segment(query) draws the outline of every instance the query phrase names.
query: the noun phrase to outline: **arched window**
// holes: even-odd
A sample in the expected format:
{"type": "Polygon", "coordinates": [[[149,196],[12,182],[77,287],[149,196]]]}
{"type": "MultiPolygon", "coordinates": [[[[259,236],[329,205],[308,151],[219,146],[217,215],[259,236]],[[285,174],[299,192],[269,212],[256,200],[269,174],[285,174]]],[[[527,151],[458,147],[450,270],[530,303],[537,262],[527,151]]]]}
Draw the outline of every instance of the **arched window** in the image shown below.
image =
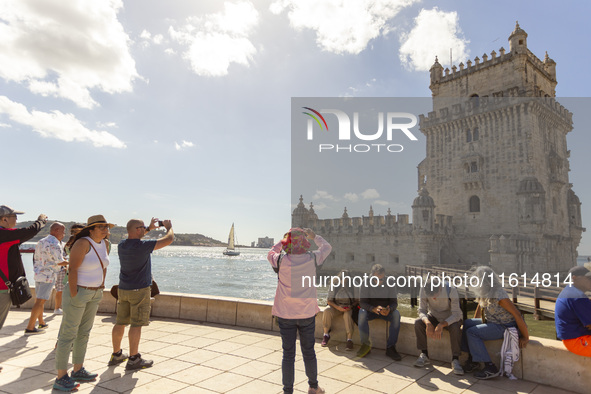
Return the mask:
{"type": "Polygon", "coordinates": [[[470,98],[470,100],[474,108],[478,108],[479,106],[479,96],[477,94],[473,94],[470,98]]]}
{"type": "Polygon", "coordinates": [[[476,161],[472,161],[474,162],[471,162],[470,167],[470,172],[474,173],[478,172],[478,166],[476,161]]]}
{"type": "Polygon", "coordinates": [[[471,142],[472,140],[472,134],[470,130],[467,130],[466,133],[466,142],[471,142]]]}
{"type": "Polygon", "coordinates": [[[469,200],[469,212],[480,212],[480,200],[478,196],[471,196],[469,200]]]}
{"type": "Polygon", "coordinates": [[[479,132],[478,127],[475,127],[473,131],[473,140],[476,141],[479,139],[479,132]]]}

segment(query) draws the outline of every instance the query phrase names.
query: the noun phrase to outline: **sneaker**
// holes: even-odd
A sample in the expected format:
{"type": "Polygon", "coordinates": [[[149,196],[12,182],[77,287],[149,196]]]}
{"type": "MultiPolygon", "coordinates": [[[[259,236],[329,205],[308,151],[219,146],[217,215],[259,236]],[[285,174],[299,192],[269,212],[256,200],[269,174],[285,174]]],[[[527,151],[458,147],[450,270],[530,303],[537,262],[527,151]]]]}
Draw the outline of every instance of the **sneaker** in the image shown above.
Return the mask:
{"type": "Polygon", "coordinates": [[[328,346],[328,343],[330,339],[330,335],[328,334],[324,334],[323,339],[321,343],[321,346],[324,347],[328,346]]]}
{"type": "Polygon", "coordinates": [[[45,332],[44,330],[36,328],[35,328],[31,330],[27,329],[25,329],[24,335],[29,335],[44,334],[45,332]]]}
{"type": "Polygon", "coordinates": [[[141,354],[138,353],[136,358],[135,359],[131,358],[129,358],[127,363],[126,366],[126,370],[135,370],[147,368],[151,367],[153,365],[153,361],[151,360],[146,360],[141,358],[141,354]]]}
{"type": "Polygon", "coordinates": [[[120,350],[118,355],[114,353],[113,352],[108,363],[109,366],[112,366],[117,365],[127,360],[128,359],[128,355],[124,353],[120,350]]]}
{"type": "Polygon", "coordinates": [[[309,388],[308,393],[309,394],[324,394],[325,392],[325,390],[319,387],[315,388],[309,388]]]}
{"type": "Polygon", "coordinates": [[[347,340],[346,345],[346,346],[345,350],[348,351],[352,350],[354,347],[353,341],[351,339],[347,340]]]}
{"type": "Polygon", "coordinates": [[[53,389],[56,389],[61,391],[70,392],[76,389],[80,386],[80,384],[74,381],[69,377],[67,373],[62,377],[63,378],[56,379],[53,385],[53,389]]]}
{"type": "Polygon", "coordinates": [[[483,370],[476,373],[474,375],[475,378],[484,380],[493,378],[499,376],[499,370],[495,367],[497,366],[491,365],[493,366],[486,366],[483,370]]]}
{"type": "Polygon", "coordinates": [[[47,324],[39,324],[38,327],[39,330],[43,330],[47,329],[49,325],[47,324]]]}
{"type": "Polygon", "coordinates": [[[57,315],[61,315],[63,314],[63,310],[60,308],[58,308],[54,310],[54,314],[57,315]]]}
{"type": "Polygon", "coordinates": [[[470,373],[480,368],[480,363],[469,360],[464,364],[463,369],[466,373],[470,373]]]}
{"type": "Polygon", "coordinates": [[[386,355],[391,358],[395,361],[399,361],[402,359],[401,355],[397,352],[395,346],[390,346],[386,351],[386,355]]]}
{"type": "Polygon", "coordinates": [[[426,354],[421,352],[420,356],[417,359],[414,364],[415,367],[420,368],[430,364],[430,360],[426,354]]]}
{"type": "Polygon", "coordinates": [[[451,364],[453,371],[454,374],[459,375],[464,375],[464,370],[461,365],[458,359],[454,359],[451,364]]]}
{"type": "Polygon", "coordinates": [[[89,372],[83,367],[79,370],[75,372],[73,370],[71,374],[71,379],[75,381],[94,381],[98,376],[98,374],[89,372]]]}
{"type": "Polygon", "coordinates": [[[363,358],[364,357],[368,355],[371,351],[371,346],[370,346],[366,344],[362,344],[360,348],[357,353],[357,357],[363,358]]]}

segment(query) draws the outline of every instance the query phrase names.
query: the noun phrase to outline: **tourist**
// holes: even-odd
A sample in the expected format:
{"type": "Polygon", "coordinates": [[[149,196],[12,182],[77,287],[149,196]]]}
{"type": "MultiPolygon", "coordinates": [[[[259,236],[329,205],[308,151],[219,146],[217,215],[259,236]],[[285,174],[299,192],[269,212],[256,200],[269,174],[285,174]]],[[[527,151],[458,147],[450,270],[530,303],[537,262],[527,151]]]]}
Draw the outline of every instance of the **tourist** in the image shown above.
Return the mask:
{"type": "Polygon", "coordinates": [[[438,277],[431,277],[420,290],[419,299],[419,318],[414,323],[417,347],[421,352],[418,358],[414,364],[415,367],[423,367],[430,364],[428,353],[427,337],[436,340],[441,340],[443,329],[448,330],[450,337],[450,342],[452,353],[452,369],[455,375],[463,375],[464,371],[461,366],[459,360],[461,353],[461,341],[462,335],[461,331],[462,313],[459,303],[459,297],[457,289],[446,282],[440,281],[438,277]]]}
{"type": "Polygon", "coordinates": [[[278,282],[272,310],[272,314],[278,318],[278,323],[282,340],[283,355],[282,368],[282,380],[284,393],[293,393],[294,375],[294,366],[296,350],[296,337],[299,332],[302,354],[309,387],[308,394],[320,394],[326,392],[318,386],[317,373],[317,361],[314,349],[315,316],[320,311],[318,306],[316,289],[313,285],[307,286],[302,283],[302,278],[314,278],[316,274],[316,266],[321,265],[330,253],[332,248],[321,236],[317,235],[310,229],[292,228],[269,252],[267,258],[274,269],[278,270],[278,282]],[[309,240],[313,240],[319,249],[313,252],[307,252],[311,245],[309,240]]]}
{"type": "MultiPolygon", "coordinates": [[[[39,215],[38,219],[31,225],[25,228],[16,229],[17,215],[25,213],[17,211],[5,205],[0,205],[0,270],[5,278],[13,283],[20,277],[25,275],[25,271],[19,249],[19,245],[34,237],[44,226],[47,220],[47,216],[43,214],[39,215]]],[[[8,288],[5,283],[5,279],[0,277],[0,330],[6,319],[12,303],[8,288]]]]}
{"type": "Polygon", "coordinates": [[[503,339],[506,328],[517,327],[519,331],[519,347],[524,348],[529,340],[528,328],[520,312],[509,298],[496,273],[489,266],[480,266],[474,271],[473,276],[478,278],[479,286],[473,288],[478,305],[473,319],[468,319],[464,321],[462,337],[462,350],[469,353],[469,357],[463,368],[465,372],[471,372],[480,368],[480,362],[484,362],[484,369],[476,372],[473,376],[479,379],[489,379],[498,376],[500,372],[492,361],[483,342],[487,340],[503,339]],[[483,311],[486,322],[482,319],[483,311]]]}
{"type": "Polygon", "coordinates": [[[345,349],[348,351],[353,349],[352,332],[353,334],[353,321],[352,316],[353,308],[358,306],[354,296],[354,290],[351,284],[351,277],[348,270],[341,270],[335,279],[335,283],[338,277],[338,282],[339,286],[335,289],[331,288],[328,293],[327,300],[328,307],[323,311],[323,322],[324,334],[321,346],[326,347],[330,339],[330,334],[333,318],[342,315],[344,321],[347,341],[345,349]]]}
{"type": "MultiPolygon", "coordinates": [[[[54,314],[59,315],[63,314],[62,305],[62,299],[63,291],[66,280],[67,268],[67,264],[60,267],[60,271],[58,273],[55,285],[56,292],[54,314]]],[[[76,223],[70,229],[70,236],[68,240],[64,246],[64,259],[67,260],[74,242],[76,236],[84,227],[84,225],[76,223]]]]}
{"type": "Polygon", "coordinates": [[[150,240],[141,240],[147,233],[157,227],[158,219],[153,218],[147,228],[142,220],[134,219],[128,221],[127,226],[128,237],[118,244],[118,252],[120,264],[120,270],[118,290],[117,316],[115,325],[112,331],[113,352],[107,365],[117,365],[128,359],[126,370],[136,370],[151,367],[154,361],[141,358],[139,347],[142,326],[148,326],[151,308],[151,287],[152,283],[151,262],[151,252],[166,247],[174,241],[174,234],[170,220],[161,221],[167,232],[162,238],[150,240]],[[127,324],[131,324],[128,335],[129,341],[130,357],[122,351],[121,344],[125,329],[127,324]]]}
{"type": "Polygon", "coordinates": [[[63,296],[63,307],[64,313],[60,328],[56,352],[56,360],[57,376],[53,388],[64,391],[71,391],[79,387],[78,381],[94,381],[99,374],[88,372],[83,365],[90,333],[98,307],[99,302],[102,298],[106,273],[109,262],[110,243],[106,239],[109,234],[109,229],[115,226],[107,222],[103,215],[94,215],[89,218],[85,227],[76,235],[75,240],[70,252],[68,286],[63,296]],[[72,361],[74,365],[72,373],[68,377],[67,368],[70,351],[72,354],[72,361]]]}
{"type": "Polygon", "coordinates": [[[65,235],[65,227],[62,223],[54,222],[50,227],[50,234],[37,242],[33,259],[34,275],[36,289],[35,293],[36,299],[31,311],[31,314],[28,325],[25,330],[25,335],[39,334],[44,333],[48,325],[44,322],[43,314],[45,303],[50,297],[60,268],[68,264],[64,259],[64,254],[62,242],[65,235]],[[35,327],[37,320],[39,323],[38,327],[35,327]]]}
{"type": "Polygon", "coordinates": [[[577,266],[570,269],[569,272],[572,283],[563,289],[556,300],[555,311],[555,322],[557,337],[562,340],[566,348],[571,352],[582,356],[591,357],[591,301],[585,293],[591,291],[591,263],[586,263],[582,266],[577,266]]]}
{"type": "Polygon", "coordinates": [[[361,347],[357,353],[357,357],[364,357],[371,352],[371,345],[369,337],[369,321],[376,319],[384,320],[390,323],[388,333],[386,355],[396,361],[400,361],[402,357],[396,350],[396,345],[400,329],[400,313],[397,309],[397,291],[395,285],[387,282],[385,268],[379,264],[374,264],[371,269],[370,274],[370,282],[363,285],[360,289],[360,308],[358,322],[361,343],[361,347]]]}

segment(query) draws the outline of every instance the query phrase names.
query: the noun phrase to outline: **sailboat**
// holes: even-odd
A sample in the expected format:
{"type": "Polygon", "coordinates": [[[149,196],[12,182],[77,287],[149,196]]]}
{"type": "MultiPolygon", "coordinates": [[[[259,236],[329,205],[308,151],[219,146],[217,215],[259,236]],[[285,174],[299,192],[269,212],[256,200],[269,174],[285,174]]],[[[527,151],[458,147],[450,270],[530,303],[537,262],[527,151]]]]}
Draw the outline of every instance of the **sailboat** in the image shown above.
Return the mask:
{"type": "Polygon", "coordinates": [[[226,249],[224,250],[223,255],[230,256],[236,256],[240,255],[240,252],[235,250],[235,245],[234,226],[234,222],[231,227],[228,239],[228,245],[226,249]]]}

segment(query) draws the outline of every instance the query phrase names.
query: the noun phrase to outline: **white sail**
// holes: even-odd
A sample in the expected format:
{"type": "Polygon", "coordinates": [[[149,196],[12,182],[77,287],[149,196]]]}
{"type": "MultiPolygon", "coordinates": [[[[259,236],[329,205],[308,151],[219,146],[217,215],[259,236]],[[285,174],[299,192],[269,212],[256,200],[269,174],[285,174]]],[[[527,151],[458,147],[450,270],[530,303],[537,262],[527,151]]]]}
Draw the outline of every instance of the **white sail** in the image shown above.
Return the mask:
{"type": "Polygon", "coordinates": [[[230,250],[234,250],[235,248],[234,229],[234,224],[232,224],[228,239],[228,244],[227,249],[230,250]]]}

